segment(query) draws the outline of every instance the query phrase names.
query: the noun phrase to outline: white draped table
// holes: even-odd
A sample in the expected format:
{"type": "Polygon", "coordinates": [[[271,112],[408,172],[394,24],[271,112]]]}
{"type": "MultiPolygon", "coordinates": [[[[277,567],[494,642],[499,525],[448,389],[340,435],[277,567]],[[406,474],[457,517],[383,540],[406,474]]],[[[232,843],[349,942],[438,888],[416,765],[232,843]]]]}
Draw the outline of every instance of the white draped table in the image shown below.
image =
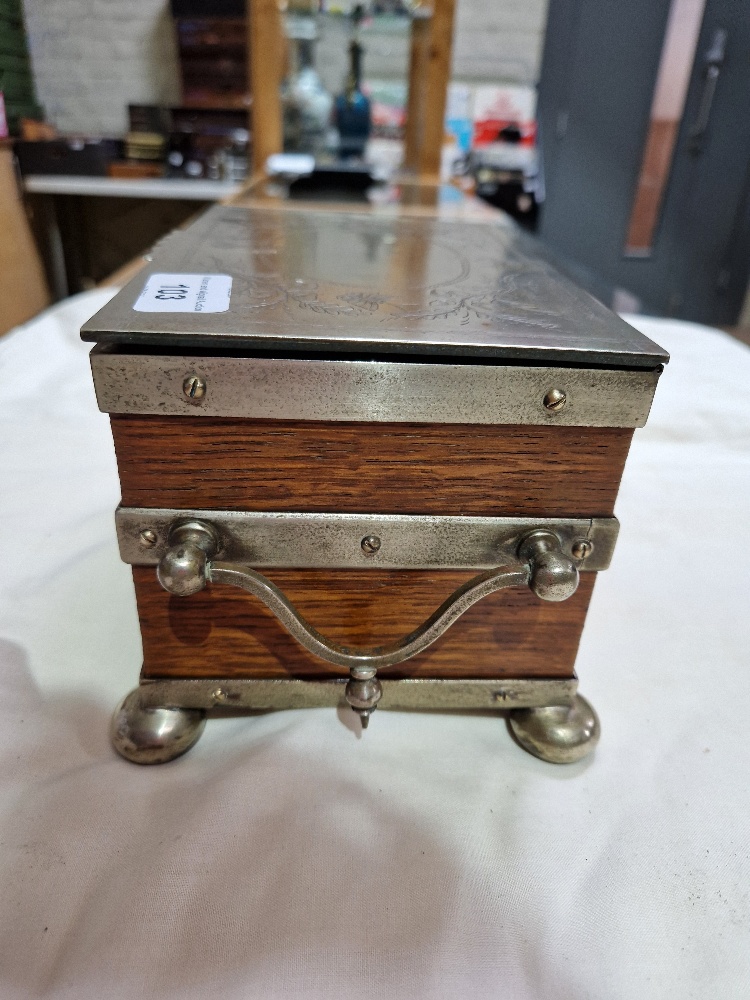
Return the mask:
{"type": "Polygon", "coordinates": [[[129,567],[119,562],[113,522],[119,487],[107,417],[97,410],[79,325],[113,293],[109,289],[69,299],[0,342],[0,999],[39,997],[76,1000],[393,1000],[417,998],[468,1000],[747,1000],[750,986],[750,350],[717,331],[678,322],[632,319],[637,326],[672,353],[646,430],[637,430],[616,510],[623,526],[612,567],[598,581],[577,664],[582,691],[599,710],[604,734],[593,759],[557,768],[527,755],[510,739],[503,719],[489,715],[376,713],[364,737],[346,711],[310,710],[213,720],[191,754],[163,767],[139,768],[116,757],[107,739],[110,710],[138,680],[140,639],[129,567]]]}

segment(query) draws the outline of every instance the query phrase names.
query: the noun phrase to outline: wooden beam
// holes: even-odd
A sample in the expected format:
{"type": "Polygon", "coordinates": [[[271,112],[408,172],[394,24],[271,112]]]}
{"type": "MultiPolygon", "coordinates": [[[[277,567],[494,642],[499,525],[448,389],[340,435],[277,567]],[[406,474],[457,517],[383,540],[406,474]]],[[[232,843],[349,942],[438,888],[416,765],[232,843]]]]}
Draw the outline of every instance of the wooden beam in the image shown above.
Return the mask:
{"type": "Polygon", "coordinates": [[[411,23],[408,91],[404,140],[404,168],[415,171],[419,170],[419,154],[423,139],[424,97],[424,87],[431,29],[431,15],[427,10],[418,8],[411,23]]]}
{"type": "Polygon", "coordinates": [[[250,87],[252,100],[251,111],[252,174],[256,177],[265,173],[265,165],[269,155],[283,151],[283,142],[280,86],[285,60],[285,41],[281,15],[277,0],[248,0],[248,44],[250,87]]]}
{"type": "Polygon", "coordinates": [[[421,88],[422,116],[421,139],[417,169],[421,179],[439,179],[444,132],[444,121],[448,86],[451,70],[453,31],[456,0],[433,0],[433,14],[430,20],[430,36],[427,48],[424,82],[421,88]]]}

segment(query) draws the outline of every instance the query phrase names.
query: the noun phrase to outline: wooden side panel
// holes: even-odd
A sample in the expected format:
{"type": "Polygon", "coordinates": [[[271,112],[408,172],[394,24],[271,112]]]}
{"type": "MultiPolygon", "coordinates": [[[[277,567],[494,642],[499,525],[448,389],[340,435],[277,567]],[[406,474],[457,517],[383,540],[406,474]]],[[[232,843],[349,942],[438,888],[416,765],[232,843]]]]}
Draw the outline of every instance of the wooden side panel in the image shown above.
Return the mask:
{"type": "MultiPolygon", "coordinates": [[[[175,508],[540,516],[610,516],[633,431],[622,429],[384,424],[233,420],[193,417],[112,417],[124,505],[175,508]]],[[[158,586],[153,567],[135,567],[134,575],[144,646],[144,677],[322,677],[347,673],[303,651],[258,600],[236,588],[216,585],[188,598],[173,598],[158,586]]],[[[523,588],[498,592],[475,605],[437,643],[406,664],[382,672],[385,677],[571,677],[595,575],[584,573],[578,593],[567,602],[545,603],[523,588]]],[[[472,573],[467,571],[285,570],[268,573],[315,628],[345,646],[370,646],[392,641],[414,630],[472,573]]]]}
{"type": "Polygon", "coordinates": [[[603,517],[611,515],[633,431],[629,429],[534,426],[450,425],[311,422],[113,415],[111,420],[125,506],[271,511],[414,513],[476,516],[603,517]]]}
{"type": "MultiPolygon", "coordinates": [[[[306,677],[343,676],[347,672],[310,655],[292,639],[261,602],[241,590],[227,586],[214,586],[187,598],[172,597],[159,587],[153,567],[133,568],[144,649],[143,677],[306,677]]],[[[475,605],[435,644],[408,662],[379,672],[382,677],[490,678],[495,677],[567,677],[573,674],[574,662],[596,574],[583,573],[578,592],[566,602],[548,603],[522,588],[497,592],[475,605]]],[[[327,637],[347,645],[373,645],[397,639],[417,627],[451,592],[473,574],[463,572],[389,571],[274,570],[268,575],[290,598],[305,618],[327,637]]]]}
{"type": "Polygon", "coordinates": [[[19,324],[28,320],[49,305],[50,298],[39,253],[33,239],[14,171],[11,145],[0,140],[0,336],[19,324]]]}

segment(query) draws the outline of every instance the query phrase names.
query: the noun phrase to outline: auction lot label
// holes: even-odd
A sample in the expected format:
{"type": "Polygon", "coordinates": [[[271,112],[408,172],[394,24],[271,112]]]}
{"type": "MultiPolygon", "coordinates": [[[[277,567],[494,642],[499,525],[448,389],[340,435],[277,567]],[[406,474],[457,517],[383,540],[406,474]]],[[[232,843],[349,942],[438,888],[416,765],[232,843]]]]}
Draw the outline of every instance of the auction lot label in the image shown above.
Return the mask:
{"type": "Polygon", "coordinates": [[[211,313],[226,312],[229,308],[232,284],[232,276],[220,274],[171,274],[157,273],[149,277],[141,293],[133,307],[134,311],[145,312],[197,313],[211,313]]]}

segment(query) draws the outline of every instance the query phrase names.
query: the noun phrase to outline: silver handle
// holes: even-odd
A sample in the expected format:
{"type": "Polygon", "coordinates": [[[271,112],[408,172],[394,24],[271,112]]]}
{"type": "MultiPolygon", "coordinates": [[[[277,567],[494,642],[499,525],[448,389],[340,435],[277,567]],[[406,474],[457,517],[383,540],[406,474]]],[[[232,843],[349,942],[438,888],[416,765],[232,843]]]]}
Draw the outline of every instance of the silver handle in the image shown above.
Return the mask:
{"type": "Polygon", "coordinates": [[[523,538],[517,550],[518,565],[512,567],[492,569],[474,577],[458,589],[417,629],[395,642],[376,647],[353,649],[328,640],[305,620],[280,589],[260,573],[246,565],[212,561],[220,546],[219,535],[209,523],[200,521],[190,521],[172,527],[169,538],[170,547],[157,566],[157,578],[164,589],[177,596],[187,596],[202,590],[209,581],[237,586],[261,600],[293,637],[312,654],[326,661],[350,669],[351,678],[346,693],[348,702],[362,715],[363,725],[381,697],[380,685],[375,676],[378,669],[400,663],[414,656],[436,641],[460,616],[481,599],[498,590],[515,586],[528,586],[542,600],[563,601],[577,590],[579,575],[575,561],[564,553],[557,535],[546,529],[533,530],[523,538]]]}
{"type": "Polygon", "coordinates": [[[712,40],[704,60],[706,68],[703,89],[696,118],[689,132],[690,149],[694,154],[701,151],[704,137],[708,127],[721,67],[724,64],[728,34],[725,29],[717,29],[714,33],[712,40]]]}

